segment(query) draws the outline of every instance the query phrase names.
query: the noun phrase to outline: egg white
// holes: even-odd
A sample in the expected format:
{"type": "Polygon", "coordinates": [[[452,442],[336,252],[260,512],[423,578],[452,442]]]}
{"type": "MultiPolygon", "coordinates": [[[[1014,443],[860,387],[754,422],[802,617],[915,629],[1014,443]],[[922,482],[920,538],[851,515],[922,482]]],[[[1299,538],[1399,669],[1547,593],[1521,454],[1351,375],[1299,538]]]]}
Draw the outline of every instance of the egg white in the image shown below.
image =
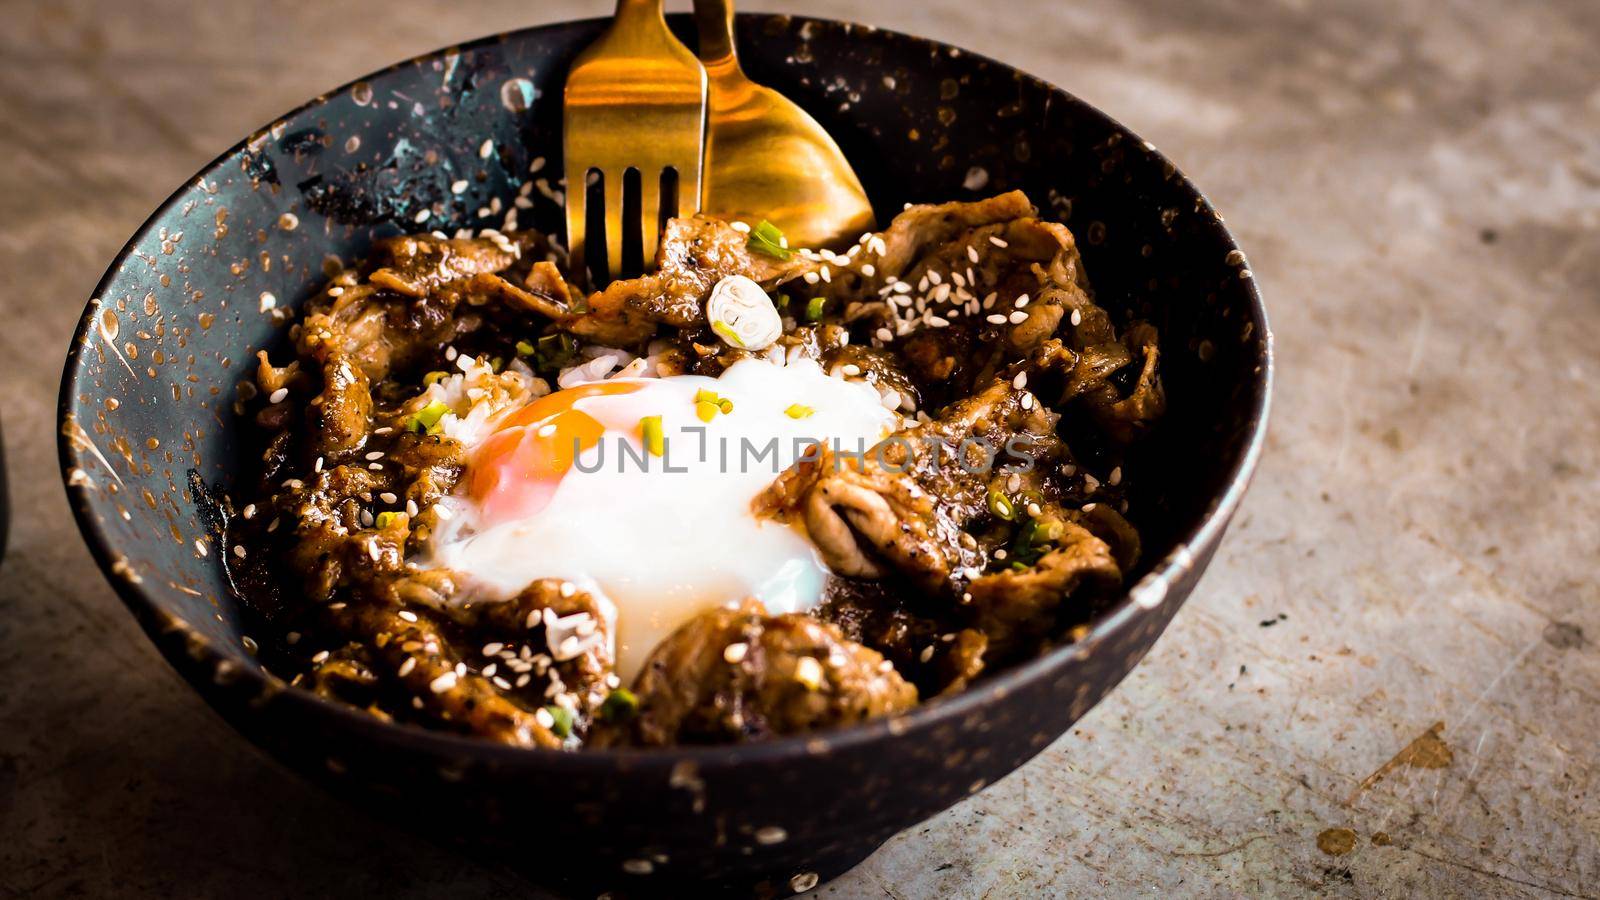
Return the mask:
{"type": "Polygon", "coordinates": [[[627,683],[659,640],[700,611],[754,595],[774,613],[808,610],[820,603],[827,571],[801,529],[754,516],[751,501],[814,440],[853,450],[873,446],[900,423],[872,386],[831,377],[809,359],[782,365],[754,358],[735,363],[718,378],[688,375],[624,380],[640,385],[634,392],[583,398],[574,407],[604,424],[606,434],[568,470],[547,505],[532,516],[488,522],[470,498],[457,495],[443,500],[452,514],[436,533],[421,564],[447,567],[468,578],[476,596],[510,596],[538,578],[562,578],[597,596],[611,619],[618,675],[627,683]],[[661,458],[643,453],[639,423],[645,416],[661,416],[666,452],[661,458]],[[733,402],[733,410],[704,423],[696,415],[695,396],[703,388],[733,402]],[[796,404],[813,410],[802,418],[789,414],[796,404]]]}

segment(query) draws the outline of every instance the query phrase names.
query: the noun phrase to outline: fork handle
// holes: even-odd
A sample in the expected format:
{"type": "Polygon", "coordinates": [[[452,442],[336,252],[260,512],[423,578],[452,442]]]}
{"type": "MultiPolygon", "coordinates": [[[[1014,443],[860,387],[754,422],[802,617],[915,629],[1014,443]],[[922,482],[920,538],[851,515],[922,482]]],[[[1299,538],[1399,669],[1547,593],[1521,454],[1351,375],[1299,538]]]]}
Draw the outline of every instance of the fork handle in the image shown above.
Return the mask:
{"type": "Polygon", "coordinates": [[[694,0],[694,13],[699,33],[699,56],[709,75],[713,76],[727,70],[738,71],[739,67],[734,38],[734,10],[732,0],[694,0]]]}

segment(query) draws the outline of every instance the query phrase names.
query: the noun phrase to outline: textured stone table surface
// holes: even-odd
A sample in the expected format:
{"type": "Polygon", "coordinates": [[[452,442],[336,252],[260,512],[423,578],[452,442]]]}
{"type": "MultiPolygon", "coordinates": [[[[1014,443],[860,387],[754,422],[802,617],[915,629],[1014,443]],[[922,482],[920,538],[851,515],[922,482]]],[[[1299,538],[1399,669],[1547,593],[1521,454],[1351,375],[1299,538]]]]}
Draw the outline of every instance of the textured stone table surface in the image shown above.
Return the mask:
{"type": "MultiPolygon", "coordinates": [[[[1115,693],[1027,767],[894,841],[820,894],[841,897],[1111,895],[1600,896],[1600,584],[1600,82],[1600,5],[1591,0],[1508,4],[1479,0],[1133,0],[929,0],[870,4],[791,1],[793,11],[864,20],[962,45],[1029,69],[1101,106],[1161,147],[1208,191],[1239,236],[1271,307],[1282,365],[1271,439],[1256,484],[1208,575],[1151,655],[1115,693]]],[[[80,310],[108,260],[155,205],[220,150],[303,99],[392,61],[493,31],[607,11],[608,2],[205,3],[197,0],[0,0],[0,392],[17,518],[0,588],[0,895],[485,897],[530,892],[523,883],[346,809],[269,762],[223,725],[161,661],[96,571],[71,524],[54,462],[53,413],[61,360],[80,310]]]]}

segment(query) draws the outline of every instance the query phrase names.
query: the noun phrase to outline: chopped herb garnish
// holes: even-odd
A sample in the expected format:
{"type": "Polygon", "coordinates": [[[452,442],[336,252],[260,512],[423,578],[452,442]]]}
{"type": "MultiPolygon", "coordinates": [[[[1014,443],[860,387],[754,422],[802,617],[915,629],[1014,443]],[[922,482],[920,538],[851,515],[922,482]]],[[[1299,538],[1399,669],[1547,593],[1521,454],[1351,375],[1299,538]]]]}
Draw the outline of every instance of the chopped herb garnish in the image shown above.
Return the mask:
{"type": "Polygon", "coordinates": [[[441,401],[435,400],[428,404],[409,418],[405,424],[406,430],[413,432],[438,433],[438,427],[441,419],[449,411],[449,407],[441,401]]]}
{"type": "Polygon", "coordinates": [[[544,336],[538,340],[535,352],[536,364],[543,369],[555,369],[563,366],[572,359],[577,350],[577,342],[566,333],[544,336]]]}
{"type": "Polygon", "coordinates": [[[766,255],[782,261],[788,261],[792,255],[792,251],[787,248],[787,242],[782,232],[768,220],[762,220],[757,226],[751,229],[747,243],[747,250],[766,255]]]}
{"type": "Polygon", "coordinates": [[[712,321],[711,326],[714,331],[735,347],[743,349],[745,345],[733,328],[727,324],[721,321],[712,321]]]}
{"type": "Polygon", "coordinates": [[[663,456],[665,451],[665,439],[661,415],[643,417],[640,421],[641,435],[646,451],[650,454],[656,456],[663,456]]]}
{"type": "Polygon", "coordinates": [[[398,514],[396,512],[389,511],[378,513],[375,518],[375,527],[380,530],[386,529],[394,521],[398,514]]]}
{"type": "Polygon", "coordinates": [[[565,738],[570,735],[574,721],[573,713],[565,707],[554,705],[543,707],[551,716],[553,723],[550,729],[557,737],[565,738]]]}
{"type": "Polygon", "coordinates": [[[824,313],[827,298],[819,296],[810,299],[807,304],[805,314],[807,321],[817,321],[821,319],[824,313]]]}
{"type": "Polygon", "coordinates": [[[815,411],[814,408],[799,404],[793,404],[785,410],[785,414],[794,419],[802,419],[810,417],[815,411]]]}
{"type": "Polygon", "coordinates": [[[993,514],[1006,521],[1014,521],[1016,513],[1015,507],[1010,499],[998,489],[991,489],[987,497],[988,507],[993,514]]]}
{"type": "Polygon", "coordinates": [[[600,718],[610,721],[624,721],[636,715],[640,706],[637,696],[625,688],[617,688],[606,697],[599,710],[600,718]]]}
{"type": "Polygon", "coordinates": [[[490,361],[491,370],[497,374],[502,372],[505,367],[506,361],[503,357],[495,356],[490,361]]]}
{"type": "Polygon", "coordinates": [[[444,371],[436,371],[427,372],[423,379],[424,386],[430,386],[438,382],[447,377],[448,373],[444,371]]]}
{"type": "Polygon", "coordinates": [[[515,343],[515,348],[519,356],[530,356],[534,354],[536,350],[535,346],[531,343],[525,340],[520,340],[515,343]]]}
{"type": "Polygon", "coordinates": [[[695,404],[697,417],[703,422],[707,423],[711,422],[719,410],[718,405],[714,403],[705,401],[700,401],[695,404]]]}
{"type": "Polygon", "coordinates": [[[775,304],[780,310],[787,308],[791,301],[791,297],[785,293],[780,293],[775,300],[775,304]]]}
{"type": "Polygon", "coordinates": [[[730,399],[724,398],[718,402],[718,407],[723,414],[728,414],[732,412],[734,408],[733,402],[730,399]]]}

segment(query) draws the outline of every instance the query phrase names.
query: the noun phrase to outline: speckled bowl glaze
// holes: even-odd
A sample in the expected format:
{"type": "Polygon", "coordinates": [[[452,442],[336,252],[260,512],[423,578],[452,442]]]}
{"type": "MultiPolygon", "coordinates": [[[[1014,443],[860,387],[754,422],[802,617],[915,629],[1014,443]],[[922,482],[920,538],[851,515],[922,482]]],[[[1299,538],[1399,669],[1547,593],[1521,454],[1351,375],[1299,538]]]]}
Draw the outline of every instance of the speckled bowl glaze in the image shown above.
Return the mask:
{"type": "Polygon", "coordinates": [[[1129,594],[1096,620],[1087,638],[902,716],[852,728],[746,746],[574,753],[514,749],[382,722],[290,687],[256,663],[199,493],[227,487],[235,446],[231,399],[255,348],[283,340],[262,298],[289,306],[313,290],[328,255],[356,261],[376,238],[411,230],[499,225],[478,210],[534,181],[522,225],[557,231],[560,103],[563,72],[603,23],[570,23],[498,36],[405,62],[308,103],[227,152],[166,201],[120,253],[89,303],[67,358],[61,397],[61,461],[69,497],[88,544],[113,585],[161,651],[230,723],[285,764],[389,819],[526,869],[536,880],[575,894],[653,895],[694,884],[743,894],[788,895],[844,872],[894,834],[992,783],[1036,754],[1115,686],[1149,649],[1210,561],[1262,447],[1270,385],[1270,335],[1246,260],[1204,197],[1151,145],[1071,95],[999,63],[939,43],[845,23],[749,14],[736,23],[749,74],[787,93],[827,125],[856,163],[884,222],[907,201],[943,201],[1023,187],[1047,215],[1074,228],[1102,304],[1159,325],[1171,413],[1131,463],[1143,477],[1131,509],[1148,548],[1129,594]]]}

